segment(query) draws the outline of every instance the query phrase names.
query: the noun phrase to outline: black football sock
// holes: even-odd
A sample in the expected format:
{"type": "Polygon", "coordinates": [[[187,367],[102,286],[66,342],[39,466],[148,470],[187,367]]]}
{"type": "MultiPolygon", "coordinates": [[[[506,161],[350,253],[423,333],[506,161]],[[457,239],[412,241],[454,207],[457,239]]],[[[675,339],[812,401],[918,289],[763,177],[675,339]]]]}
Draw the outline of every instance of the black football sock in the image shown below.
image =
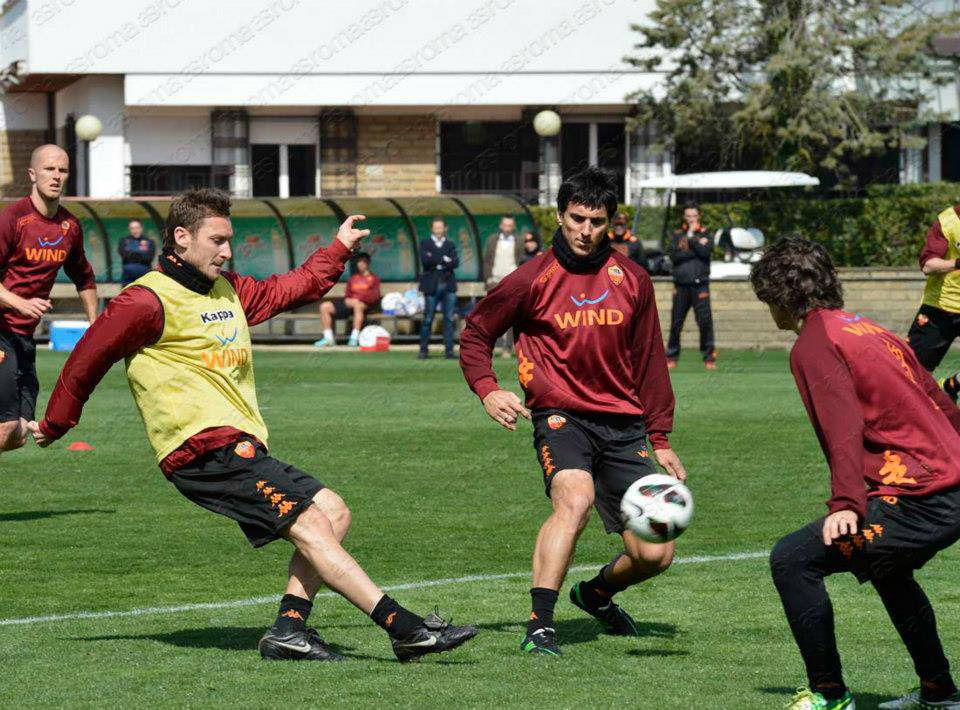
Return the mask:
{"type": "Polygon", "coordinates": [[[419,627],[423,625],[424,619],[406,609],[387,595],[384,595],[369,616],[392,637],[399,638],[404,638],[410,635],[419,627]]]}
{"type": "Polygon", "coordinates": [[[594,609],[606,606],[611,600],[614,595],[624,590],[626,587],[609,582],[605,577],[605,573],[611,565],[615,563],[615,561],[601,568],[597,575],[593,578],[579,584],[579,590],[581,598],[587,606],[594,609]]]}
{"type": "Polygon", "coordinates": [[[527,624],[527,634],[532,633],[541,628],[552,628],[554,610],[558,597],[558,591],[545,588],[532,588],[530,591],[532,602],[532,610],[530,619],[527,624]]]}
{"type": "Polygon", "coordinates": [[[287,594],[282,597],[279,612],[274,626],[278,631],[287,633],[306,630],[306,621],[312,609],[312,602],[306,599],[291,594],[287,594]]]}

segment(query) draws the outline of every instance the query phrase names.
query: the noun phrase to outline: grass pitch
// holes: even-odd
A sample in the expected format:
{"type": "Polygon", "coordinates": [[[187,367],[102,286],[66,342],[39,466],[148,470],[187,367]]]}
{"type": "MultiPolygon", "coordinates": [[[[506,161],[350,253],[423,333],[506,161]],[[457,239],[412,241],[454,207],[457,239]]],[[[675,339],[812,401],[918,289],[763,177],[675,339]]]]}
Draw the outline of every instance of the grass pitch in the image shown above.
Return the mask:
{"type": "MultiPolygon", "coordinates": [[[[581,539],[574,564],[591,568],[569,576],[556,611],[563,659],[524,657],[517,648],[528,609],[530,556],[536,531],[548,512],[528,423],[512,434],[490,423],[452,361],[415,362],[411,354],[293,354],[260,351],[255,354],[260,402],[271,433],[271,453],[312,473],[343,495],[355,514],[346,546],[382,585],[412,585],[392,595],[421,614],[437,605],[446,616],[480,625],[481,634],[464,648],[410,665],[397,664],[382,632],[340,597],[319,597],[310,621],[351,659],[343,664],[266,664],[254,648],[277,608],[271,597],[281,594],[290,546],[282,541],[253,552],[234,523],[193,506],[176,492],[156,467],[120,367],[114,368],[91,399],[79,428],[46,452],[33,448],[0,457],[0,652],[0,706],[493,707],[780,708],[805,678],[762,554],[782,535],[824,512],[829,476],[789,374],[786,353],[725,353],[717,372],[707,373],[690,352],[672,376],[679,403],[673,443],[688,469],[697,507],[693,526],[678,542],[680,563],[659,578],[623,593],[620,600],[647,632],[641,639],[608,638],[565,598],[570,581],[589,576],[618,550],[595,517],[581,539]],[[87,440],[96,451],[71,454],[67,442],[87,440]],[[21,624],[9,620],[60,614],[70,618],[21,624]]],[[[859,587],[851,576],[829,580],[848,680],[865,710],[915,684],[911,664],[871,587],[859,587]]],[[[960,549],[944,552],[919,574],[936,607],[948,655],[960,657],[960,549]]],[[[42,351],[39,363],[44,401],[65,358],[42,351]]],[[[512,361],[496,361],[503,382],[515,383],[512,361]]]]}

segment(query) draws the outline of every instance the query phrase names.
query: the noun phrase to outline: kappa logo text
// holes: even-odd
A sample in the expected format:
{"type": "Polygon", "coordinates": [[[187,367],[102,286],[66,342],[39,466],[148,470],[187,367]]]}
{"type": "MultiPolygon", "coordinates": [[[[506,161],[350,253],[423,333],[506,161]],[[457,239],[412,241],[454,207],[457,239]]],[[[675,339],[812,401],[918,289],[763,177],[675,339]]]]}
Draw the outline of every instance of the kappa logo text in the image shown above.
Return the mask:
{"type": "Polygon", "coordinates": [[[235,313],[231,310],[221,310],[219,311],[213,311],[203,312],[200,314],[201,322],[205,324],[213,322],[221,322],[235,318],[235,313]]]}

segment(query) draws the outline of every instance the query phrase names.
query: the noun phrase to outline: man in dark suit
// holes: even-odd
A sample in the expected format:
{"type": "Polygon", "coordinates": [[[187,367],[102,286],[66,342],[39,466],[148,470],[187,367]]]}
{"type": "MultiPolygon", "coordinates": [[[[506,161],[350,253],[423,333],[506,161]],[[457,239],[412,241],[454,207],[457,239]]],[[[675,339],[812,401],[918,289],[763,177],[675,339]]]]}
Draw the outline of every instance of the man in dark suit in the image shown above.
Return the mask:
{"type": "Polygon", "coordinates": [[[418,359],[428,358],[428,344],[437,305],[441,303],[443,314],[445,357],[449,359],[455,358],[453,346],[453,321],[457,300],[457,286],[455,270],[459,264],[459,260],[456,248],[452,241],[446,238],[447,226],[443,218],[435,217],[431,225],[431,236],[420,243],[420,255],[422,270],[420,287],[425,297],[425,310],[420,336],[420,347],[418,359]]]}
{"type": "Polygon", "coordinates": [[[121,258],[122,268],[122,285],[125,286],[144,275],[151,270],[156,252],[156,244],[144,234],[142,222],[138,219],[132,219],[128,225],[129,235],[123,238],[118,245],[118,251],[121,258]]]}

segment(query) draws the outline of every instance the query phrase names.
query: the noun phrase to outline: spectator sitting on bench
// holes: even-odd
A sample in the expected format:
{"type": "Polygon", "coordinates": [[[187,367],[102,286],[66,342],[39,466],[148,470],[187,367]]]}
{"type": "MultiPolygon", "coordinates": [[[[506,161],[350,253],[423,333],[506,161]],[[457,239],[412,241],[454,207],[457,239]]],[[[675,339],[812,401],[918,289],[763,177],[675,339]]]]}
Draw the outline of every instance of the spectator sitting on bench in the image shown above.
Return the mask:
{"type": "Polygon", "coordinates": [[[381,285],[380,278],[370,270],[371,256],[367,253],[358,253],[355,258],[356,272],[348,279],[343,299],[323,301],[320,305],[320,313],[324,336],[313,344],[318,347],[332,346],[336,344],[333,330],[334,320],[352,317],[352,329],[347,346],[356,347],[359,343],[359,336],[366,314],[379,306],[381,295],[381,285]]]}

